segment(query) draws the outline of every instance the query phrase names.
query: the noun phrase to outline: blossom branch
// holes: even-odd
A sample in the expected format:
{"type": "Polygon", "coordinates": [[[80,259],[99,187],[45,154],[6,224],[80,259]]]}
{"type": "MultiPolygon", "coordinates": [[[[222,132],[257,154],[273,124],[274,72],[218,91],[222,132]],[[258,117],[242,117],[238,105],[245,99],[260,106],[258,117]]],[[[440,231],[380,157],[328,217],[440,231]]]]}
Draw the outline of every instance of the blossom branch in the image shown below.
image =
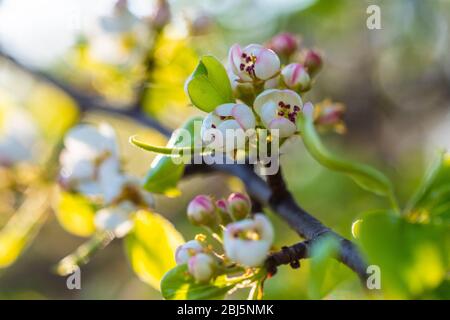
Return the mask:
{"type": "MultiPolygon", "coordinates": [[[[233,164],[216,164],[210,165],[201,164],[197,165],[187,165],[185,172],[185,176],[202,173],[215,172],[222,172],[236,176],[243,181],[251,198],[262,205],[270,208],[280,216],[302,237],[307,240],[309,244],[326,235],[333,237],[339,242],[340,246],[339,254],[337,258],[355,272],[362,279],[367,278],[366,265],[357,248],[353,243],[334,232],[299,206],[287,188],[280,171],[276,175],[268,177],[267,182],[255,173],[252,166],[233,164]]],[[[78,103],[81,112],[94,111],[106,112],[129,118],[143,125],[154,129],[167,136],[171,135],[170,131],[154,119],[149,117],[142,112],[141,108],[134,105],[122,108],[113,107],[105,100],[95,96],[85,94],[65,83],[48,74],[25,65],[0,50],[0,57],[8,61],[23,71],[58,88],[63,91],[78,103]]],[[[269,263],[274,260],[274,265],[285,263],[287,256],[280,253],[269,259],[269,263]]],[[[292,256],[302,258],[300,247],[307,244],[303,243],[294,249],[297,254],[292,256]]],[[[140,105],[139,101],[135,103],[140,105]]]]}
{"type": "Polygon", "coordinates": [[[290,192],[286,188],[280,171],[279,173],[273,176],[268,176],[270,182],[266,182],[253,171],[252,167],[247,165],[227,164],[220,164],[206,165],[203,164],[199,165],[191,165],[186,167],[185,176],[202,173],[215,172],[213,171],[224,172],[238,177],[243,181],[250,196],[255,199],[263,205],[269,207],[281,217],[302,237],[310,241],[310,244],[326,236],[335,238],[339,245],[339,251],[337,259],[346,265],[356,273],[362,280],[367,278],[366,271],[367,267],[357,247],[350,241],[339,235],[324,225],[298,205],[290,192]],[[276,189],[272,190],[271,186],[276,189]]]}

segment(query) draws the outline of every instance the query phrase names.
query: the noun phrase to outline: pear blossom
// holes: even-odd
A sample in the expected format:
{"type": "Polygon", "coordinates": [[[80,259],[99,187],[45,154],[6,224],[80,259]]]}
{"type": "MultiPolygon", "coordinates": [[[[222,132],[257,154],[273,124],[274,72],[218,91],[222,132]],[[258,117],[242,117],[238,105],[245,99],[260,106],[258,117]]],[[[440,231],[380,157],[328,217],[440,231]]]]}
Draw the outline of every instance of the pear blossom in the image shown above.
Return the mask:
{"type": "Polygon", "coordinates": [[[102,200],[105,205],[114,203],[118,203],[128,196],[133,195],[133,198],[137,205],[142,207],[153,206],[154,202],[151,194],[145,191],[140,188],[141,181],[135,178],[124,174],[121,169],[116,138],[114,131],[108,124],[101,124],[97,127],[90,125],[80,125],[73,128],[66,136],[64,140],[64,149],[61,154],[60,159],[61,168],[60,173],[60,181],[63,187],[83,194],[94,199],[102,200]]]}
{"type": "Polygon", "coordinates": [[[295,63],[291,63],[283,68],[281,72],[283,81],[287,87],[291,89],[300,91],[301,92],[309,90],[311,86],[311,80],[309,75],[305,68],[301,64],[295,63]]]}
{"type": "Polygon", "coordinates": [[[90,39],[90,51],[93,57],[103,62],[111,64],[122,64],[127,63],[131,64],[142,58],[146,51],[148,46],[148,38],[150,35],[150,29],[147,24],[132,13],[128,8],[128,1],[124,0],[118,0],[115,5],[111,14],[100,17],[98,25],[90,39]]]}
{"type": "Polygon", "coordinates": [[[245,195],[241,193],[232,193],[228,198],[227,204],[228,202],[227,208],[229,212],[229,213],[233,218],[235,220],[239,220],[244,218],[250,213],[251,207],[251,203],[249,198],[245,195]]]}
{"type": "Polygon", "coordinates": [[[270,49],[268,49],[258,44],[251,44],[242,49],[238,44],[234,44],[230,49],[229,54],[229,62],[234,74],[238,76],[241,81],[246,82],[251,82],[257,80],[267,80],[275,76],[279,72],[280,66],[280,61],[276,53],[270,49]]]}
{"type": "Polygon", "coordinates": [[[247,130],[255,128],[256,122],[255,117],[251,109],[247,105],[239,103],[227,103],[218,106],[213,112],[209,113],[203,121],[200,134],[204,142],[209,142],[214,134],[210,134],[214,131],[209,129],[217,129],[221,134],[223,139],[214,139],[214,144],[217,149],[224,149],[228,151],[233,148],[242,149],[245,145],[245,139],[238,139],[238,145],[230,144],[225,143],[226,134],[227,130],[242,130],[242,134],[247,130]]]}
{"type": "Polygon", "coordinates": [[[1,110],[0,120],[0,165],[10,165],[24,161],[33,161],[34,152],[34,147],[38,139],[38,129],[32,118],[27,113],[16,108],[12,109],[1,110]]]}
{"type": "Polygon", "coordinates": [[[236,262],[244,266],[253,267],[261,266],[266,258],[274,239],[274,232],[271,222],[266,218],[264,214],[255,214],[253,218],[239,221],[227,225],[224,234],[224,247],[227,257],[236,262]]]}
{"type": "Polygon", "coordinates": [[[220,218],[216,210],[215,204],[211,198],[205,195],[198,195],[190,202],[187,208],[187,214],[190,221],[195,225],[202,225],[212,227],[217,226],[219,222],[220,218]]]}
{"type": "Polygon", "coordinates": [[[191,257],[188,261],[188,270],[191,275],[199,282],[206,282],[210,280],[214,275],[216,267],[216,262],[213,257],[207,254],[203,253],[199,253],[191,257]]]}
{"type": "Polygon", "coordinates": [[[278,129],[280,138],[285,138],[289,137],[295,133],[297,129],[296,124],[296,119],[298,114],[302,109],[302,99],[296,92],[289,90],[270,89],[261,93],[254,101],[254,108],[256,112],[260,117],[264,125],[269,129],[278,129]]]}
{"type": "Polygon", "coordinates": [[[124,201],[119,204],[108,207],[102,209],[97,212],[94,218],[94,223],[97,229],[97,230],[108,231],[113,232],[115,236],[120,238],[126,235],[131,229],[133,225],[132,221],[129,215],[136,211],[136,206],[132,202],[128,201],[124,201]]]}
{"type": "Polygon", "coordinates": [[[187,263],[189,259],[195,255],[204,251],[204,249],[200,242],[196,240],[191,240],[181,245],[176,249],[175,256],[176,263],[179,265],[182,264],[187,263]]]}
{"type": "Polygon", "coordinates": [[[80,125],[75,127],[69,131],[64,140],[65,147],[60,156],[61,170],[61,181],[63,185],[74,190],[93,197],[97,197],[106,194],[109,200],[118,194],[125,182],[125,178],[120,173],[120,163],[118,157],[118,153],[114,131],[109,125],[102,124],[97,128],[91,125],[80,125]]]}

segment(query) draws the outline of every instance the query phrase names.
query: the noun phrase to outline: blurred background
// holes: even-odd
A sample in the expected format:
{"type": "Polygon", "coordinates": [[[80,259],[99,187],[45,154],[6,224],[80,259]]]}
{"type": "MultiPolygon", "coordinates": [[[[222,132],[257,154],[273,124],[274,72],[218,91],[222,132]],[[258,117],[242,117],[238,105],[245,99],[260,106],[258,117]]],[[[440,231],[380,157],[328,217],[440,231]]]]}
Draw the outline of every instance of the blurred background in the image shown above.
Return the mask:
{"type": "MultiPolygon", "coordinates": [[[[170,129],[177,128],[188,116],[201,113],[190,105],[183,89],[185,80],[196,66],[199,56],[210,52],[225,62],[229,46],[233,44],[265,43],[280,32],[291,32],[300,39],[301,46],[318,49],[324,56],[324,66],[305,98],[316,103],[328,98],[346,105],[345,121],[347,129],[345,134],[328,133],[323,137],[331,148],[350,158],[367,162],[383,170],[395,181],[397,195],[403,203],[417,186],[430,160],[436,155],[438,148],[450,148],[450,0],[421,1],[417,0],[377,1],[329,0],[188,0],[131,0],[127,1],[103,0],[0,0],[0,228],[8,226],[17,232],[15,246],[4,235],[0,240],[0,299],[161,299],[160,293],[139,280],[128,265],[121,242],[115,241],[97,254],[82,270],[82,290],[67,290],[65,278],[52,273],[52,267],[85,240],[65,231],[52,212],[47,210],[50,201],[47,194],[32,197],[35,189],[57,169],[55,154],[65,132],[79,121],[95,123],[108,122],[117,130],[126,170],[142,178],[152,161],[152,154],[142,152],[128,144],[128,136],[139,134],[156,144],[165,144],[165,137],[123,114],[138,98],[142,101],[146,113],[170,129]],[[367,6],[377,4],[381,10],[381,30],[369,30],[366,25],[367,6]],[[11,218],[21,213],[30,217],[17,224],[11,218]]],[[[295,141],[292,153],[281,158],[287,183],[301,205],[326,224],[347,237],[351,237],[351,224],[364,212],[383,207],[380,199],[361,190],[347,178],[322,168],[306,154],[301,141],[295,141]]],[[[185,206],[194,195],[206,191],[218,197],[244,188],[239,180],[222,175],[213,175],[206,178],[192,178],[181,183],[182,194],[179,198],[157,197],[157,211],[171,220],[188,240],[198,231],[185,220],[185,206]]],[[[306,261],[299,270],[281,267],[276,281],[266,282],[266,298],[283,299],[302,299],[310,297],[308,291],[311,269],[306,261]]],[[[364,298],[355,276],[344,267],[336,263],[326,280],[323,298],[364,298]]],[[[282,221],[272,214],[277,229],[276,243],[279,247],[299,241],[298,236],[282,221]]]]}

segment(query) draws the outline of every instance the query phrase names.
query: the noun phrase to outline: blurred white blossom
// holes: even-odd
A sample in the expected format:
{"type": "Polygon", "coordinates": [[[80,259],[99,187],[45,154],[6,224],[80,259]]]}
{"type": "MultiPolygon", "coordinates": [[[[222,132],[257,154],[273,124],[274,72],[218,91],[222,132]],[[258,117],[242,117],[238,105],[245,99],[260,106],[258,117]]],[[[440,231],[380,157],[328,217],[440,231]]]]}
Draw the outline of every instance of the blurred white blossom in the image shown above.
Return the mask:
{"type": "Polygon", "coordinates": [[[12,165],[18,162],[25,162],[33,161],[35,148],[38,138],[38,128],[29,114],[16,108],[14,109],[0,110],[0,165],[12,165]]]}

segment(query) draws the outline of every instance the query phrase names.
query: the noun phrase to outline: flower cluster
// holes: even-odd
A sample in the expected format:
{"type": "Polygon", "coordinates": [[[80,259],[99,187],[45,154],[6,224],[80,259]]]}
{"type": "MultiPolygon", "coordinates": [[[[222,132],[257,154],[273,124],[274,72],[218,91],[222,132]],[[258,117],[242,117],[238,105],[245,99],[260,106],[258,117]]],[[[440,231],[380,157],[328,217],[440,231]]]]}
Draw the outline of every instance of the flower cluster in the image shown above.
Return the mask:
{"type": "Polygon", "coordinates": [[[65,137],[64,142],[64,149],[60,156],[60,184],[64,189],[82,194],[103,207],[97,213],[95,219],[96,226],[99,230],[112,231],[118,237],[124,236],[131,228],[130,214],[138,209],[154,205],[153,196],[141,189],[139,180],[124,174],[121,170],[121,163],[119,158],[117,142],[114,131],[109,125],[101,124],[97,127],[83,124],[71,129],[65,137]]]}
{"type": "Polygon", "coordinates": [[[202,140],[211,145],[213,141],[216,148],[228,152],[238,149],[245,149],[246,139],[237,139],[237,144],[226,144],[225,141],[227,137],[225,131],[230,130],[237,135],[250,132],[246,137],[252,137],[258,128],[277,130],[279,138],[288,138],[297,133],[297,118],[303,111],[303,103],[300,94],[311,89],[313,78],[321,68],[322,60],[319,54],[312,50],[300,51],[299,44],[296,38],[289,34],[282,34],[272,39],[266,47],[258,44],[251,44],[243,48],[235,43],[230,49],[228,57],[228,73],[237,103],[228,103],[217,106],[213,111],[208,114],[203,122],[201,133],[202,140]],[[288,56],[292,63],[282,64],[277,52],[281,54],[285,61],[288,56]]]}
{"type": "Polygon", "coordinates": [[[197,195],[189,204],[187,210],[188,219],[195,225],[201,226],[212,232],[214,236],[223,246],[223,252],[217,252],[212,245],[207,244],[205,235],[198,235],[195,240],[188,241],[176,250],[175,259],[178,264],[187,264],[189,273],[199,282],[207,282],[216,276],[227,272],[227,268],[238,266],[243,269],[259,267],[263,264],[272,245],[274,236],[273,228],[269,220],[261,212],[250,216],[251,208],[251,201],[246,195],[239,193],[233,193],[226,199],[214,200],[211,196],[197,195]]]}

